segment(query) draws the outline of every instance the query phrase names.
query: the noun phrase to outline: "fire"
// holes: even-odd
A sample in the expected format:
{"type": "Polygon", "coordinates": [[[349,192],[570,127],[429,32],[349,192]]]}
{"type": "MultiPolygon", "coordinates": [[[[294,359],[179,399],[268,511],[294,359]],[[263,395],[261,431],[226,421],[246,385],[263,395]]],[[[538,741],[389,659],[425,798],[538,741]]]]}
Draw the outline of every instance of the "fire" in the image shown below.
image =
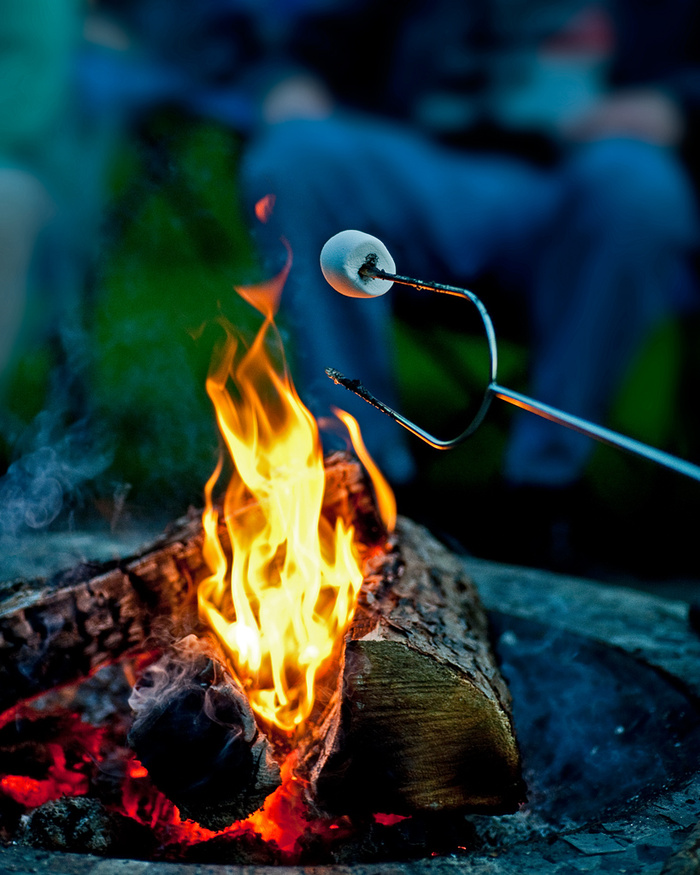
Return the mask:
{"type": "Polygon", "coordinates": [[[84,724],[75,714],[64,713],[58,709],[48,710],[44,713],[33,709],[31,702],[21,703],[0,716],[0,729],[7,727],[17,733],[23,731],[24,753],[17,758],[17,772],[0,776],[0,797],[7,797],[26,808],[33,808],[65,796],[86,795],[89,789],[91,764],[99,757],[104,731],[84,724]],[[25,774],[28,766],[35,774],[25,774]],[[31,749],[33,756],[28,756],[31,749]]]}
{"type": "MultiPolygon", "coordinates": [[[[177,807],[153,786],[146,771],[138,761],[132,758],[126,772],[122,801],[123,811],[134,820],[152,828],[165,848],[182,848],[211,840],[216,837],[224,837],[233,842],[241,838],[257,836],[275,847],[284,863],[297,863],[304,840],[318,837],[329,842],[350,835],[353,829],[348,817],[310,819],[300,779],[294,772],[294,757],[292,753],[282,765],[282,785],[268,797],[262,809],[218,832],[207,829],[192,821],[183,820],[177,807]]],[[[397,819],[388,819],[392,824],[397,819]]]]}
{"type": "Polygon", "coordinates": [[[358,422],[352,415],[345,411],[335,408],[334,412],[345,425],[349,433],[355,452],[367,471],[374,486],[378,513],[387,531],[394,532],[397,516],[397,508],[396,501],[393,491],[367,450],[363,440],[358,422]]]}
{"type": "MultiPolygon", "coordinates": [[[[326,471],[317,423],[297,394],[288,371],[274,318],[291,261],[289,247],[286,266],[271,282],[239,289],[239,293],[263,314],[264,321],[253,342],[247,346],[223,320],[226,336],[215,356],[206,385],[226,448],[205,487],[203,556],[210,573],[198,587],[198,608],[225,647],[255,712],[263,721],[290,735],[302,726],[313,709],[316,680],[338,657],[343,635],[352,618],[363,577],[360,554],[367,556],[366,545],[356,545],[354,528],[339,514],[322,515],[326,471]],[[212,494],[227,463],[234,469],[221,505],[216,505],[212,494]]],[[[177,807],[154,786],[145,767],[128,751],[119,720],[113,730],[92,726],[70,712],[57,718],[60,739],[42,746],[48,766],[36,775],[24,765],[16,773],[0,775],[0,795],[28,809],[61,797],[90,794],[101,771],[117,776],[116,762],[123,763],[121,798],[109,806],[153,830],[164,853],[218,837],[233,841],[256,837],[276,848],[282,862],[296,862],[307,841],[333,842],[351,834],[354,827],[348,817],[324,818],[310,815],[303,778],[295,773],[295,750],[288,751],[281,768],[282,783],[258,811],[218,833],[182,818],[177,807]]],[[[373,483],[379,512],[387,531],[392,531],[397,513],[393,493],[365,449],[357,422],[346,412],[336,411],[373,483]]],[[[13,708],[0,717],[0,729],[23,720],[41,722],[29,705],[13,708]]],[[[156,654],[144,654],[122,665],[131,682],[156,654]]],[[[392,815],[376,815],[378,823],[396,823],[392,815]]]]}
{"type": "Polygon", "coordinates": [[[291,380],[273,317],[291,257],[282,273],[270,283],[237,290],[266,317],[249,349],[237,341],[231,328],[209,374],[206,388],[215,408],[218,424],[233,470],[220,511],[215,508],[212,495],[224,465],[221,460],[205,487],[204,557],[211,573],[201,584],[198,593],[200,611],[227,650],[253,708],[263,720],[290,734],[304,722],[313,708],[315,680],[331,658],[353,614],[363,577],[351,527],[339,519],[333,528],[321,514],[325,483],[323,456],[316,421],[300,399],[291,380]],[[220,538],[220,516],[231,542],[227,552],[220,538]],[[276,351],[276,365],[268,347],[276,351]]]}

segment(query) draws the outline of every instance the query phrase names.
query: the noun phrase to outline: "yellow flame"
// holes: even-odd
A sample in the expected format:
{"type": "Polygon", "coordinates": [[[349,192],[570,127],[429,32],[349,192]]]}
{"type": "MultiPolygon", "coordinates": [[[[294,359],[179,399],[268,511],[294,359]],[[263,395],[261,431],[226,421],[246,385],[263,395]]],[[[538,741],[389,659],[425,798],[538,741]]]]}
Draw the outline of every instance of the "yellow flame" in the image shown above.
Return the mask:
{"type": "Polygon", "coordinates": [[[241,352],[231,329],[207,380],[207,391],[215,407],[219,428],[234,468],[223,502],[223,521],[231,544],[228,551],[220,539],[220,514],[211,496],[222,469],[221,461],[206,484],[203,523],[205,538],[203,555],[211,573],[201,584],[198,593],[200,612],[224,644],[256,714],[289,733],[306,720],[313,706],[315,677],[330,657],[352,617],[363,578],[351,528],[339,519],[334,529],[321,514],[325,477],[322,451],[315,419],[298,397],[285,365],[276,369],[265,348],[271,332],[281,348],[269,308],[261,308],[267,318],[250,348],[241,352]]]}
{"type": "Polygon", "coordinates": [[[333,408],[334,413],[345,425],[348,430],[354,450],[371,479],[375,494],[379,515],[386,529],[390,533],[394,531],[397,515],[397,508],[395,496],[389,484],[367,450],[362,437],[359,423],[351,414],[338,408],[333,408]]]}

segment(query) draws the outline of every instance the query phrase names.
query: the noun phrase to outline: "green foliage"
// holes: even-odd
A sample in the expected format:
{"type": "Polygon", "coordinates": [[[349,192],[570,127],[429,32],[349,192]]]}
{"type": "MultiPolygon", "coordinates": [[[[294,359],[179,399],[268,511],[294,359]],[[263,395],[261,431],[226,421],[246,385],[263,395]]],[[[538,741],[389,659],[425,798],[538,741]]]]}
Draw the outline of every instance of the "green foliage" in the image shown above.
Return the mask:
{"type": "MultiPolygon", "coordinates": [[[[683,453],[677,445],[679,414],[678,390],[683,366],[683,346],[681,324],[676,320],[668,320],[658,327],[633,363],[613,405],[609,425],[616,431],[673,453],[683,453]]],[[[622,511],[649,499],[659,475],[665,479],[669,476],[666,472],[617,450],[601,446],[596,450],[588,472],[588,478],[600,496],[608,503],[622,511]],[[642,465],[645,476],[639,476],[642,465]]]]}
{"type": "Polygon", "coordinates": [[[134,164],[139,152],[134,145],[117,169],[122,172],[115,182],[112,227],[116,230],[103,256],[92,335],[94,339],[92,390],[97,418],[113,437],[115,454],[110,479],[130,483],[132,499],[154,505],[201,503],[201,490],[215,463],[218,441],[211,405],[205,391],[205,380],[214,346],[222,334],[216,320],[221,313],[237,326],[251,331],[260,318],[234,293],[233,284],[246,281],[256,269],[236,189],[237,142],[231,134],[213,125],[186,123],[174,116],[155,119],[151,136],[158,149],[154,157],[142,144],[141,165],[134,164]],[[122,171],[126,165],[137,174],[130,182],[122,171]]]}
{"type": "MultiPolygon", "coordinates": [[[[489,364],[486,343],[482,336],[437,326],[428,330],[397,321],[394,333],[403,408],[401,412],[438,437],[453,438],[462,432],[478,409],[489,380],[489,364]]],[[[484,423],[464,445],[447,453],[439,453],[417,442],[412,446],[416,453],[422,478],[435,488],[457,491],[486,486],[499,476],[510,414],[497,400],[492,406],[484,423]]],[[[499,380],[515,388],[524,385],[526,374],[526,352],[524,346],[505,340],[499,341],[499,380]]]]}

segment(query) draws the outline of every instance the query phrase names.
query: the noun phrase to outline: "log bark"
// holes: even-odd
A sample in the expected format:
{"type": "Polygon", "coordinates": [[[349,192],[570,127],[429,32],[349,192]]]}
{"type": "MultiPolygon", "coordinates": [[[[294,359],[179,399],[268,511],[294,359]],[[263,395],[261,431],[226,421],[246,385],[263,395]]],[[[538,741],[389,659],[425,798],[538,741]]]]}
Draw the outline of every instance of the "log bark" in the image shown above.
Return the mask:
{"type": "Polygon", "coordinates": [[[179,808],[181,816],[212,830],[221,830],[253,813],[281,783],[279,766],[273,757],[270,743],[258,728],[245,692],[228,668],[221,649],[211,635],[201,637],[190,635],[167,650],[159,660],[148,668],[138,683],[130,700],[136,716],[128,740],[156,786],[179,808]]]}
{"type": "Polygon", "coordinates": [[[0,712],[25,699],[55,687],[87,676],[100,667],[122,656],[147,649],[155,628],[159,623],[176,619],[185,633],[195,622],[195,590],[197,582],[206,574],[201,552],[202,534],[200,516],[192,514],[179,520],[159,539],[137,555],[117,562],[84,564],[56,575],[49,580],[11,581],[0,585],[0,712]]]}
{"type": "MultiPolygon", "coordinates": [[[[173,523],[160,538],[135,555],[115,562],[83,564],[47,579],[0,582],[0,714],[21,700],[87,676],[109,662],[153,646],[154,632],[169,623],[180,638],[197,628],[196,590],[199,583],[209,572],[202,557],[201,511],[193,511],[173,523]]],[[[358,462],[345,453],[335,453],[326,460],[327,482],[323,512],[332,525],[339,514],[354,523],[362,540],[369,546],[383,537],[367,478],[358,462]]],[[[219,533],[225,547],[228,538],[223,526],[219,533]]]]}
{"type": "Polygon", "coordinates": [[[334,699],[314,737],[300,756],[300,770],[309,778],[309,799],[319,810],[335,814],[365,815],[379,812],[401,814],[455,810],[489,813],[512,813],[524,799],[519,753],[510,713],[510,698],[489,646],[487,620],[473,583],[467,578],[460,560],[436,541],[424,528],[402,518],[397,531],[396,548],[365,582],[355,619],[346,638],[344,661],[334,699]]]}

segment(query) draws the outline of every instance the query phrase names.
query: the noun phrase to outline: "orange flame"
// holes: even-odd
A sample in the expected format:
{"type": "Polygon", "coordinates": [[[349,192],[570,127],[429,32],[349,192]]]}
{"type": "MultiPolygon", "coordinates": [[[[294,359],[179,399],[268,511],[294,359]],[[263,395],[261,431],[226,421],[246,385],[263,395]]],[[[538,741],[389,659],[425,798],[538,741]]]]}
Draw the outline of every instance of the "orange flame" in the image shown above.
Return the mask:
{"type": "Polygon", "coordinates": [[[234,468],[223,502],[223,518],[230,541],[230,561],[219,536],[219,515],[211,496],[223,466],[221,460],[205,487],[204,557],[211,573],[201,584],[198,593],[200,612],[225,646],[256,714],[289,734],[309,716],[313,705],[315,679],[333,653],[353,615],[362,575],[351,528],[339,519],[334,528],[320,515],[326,478],[316,420],[301,401],[290,379],[272,317],[284,275],[269,284],[267,300],[263,286],[238,291],[262,311],[266,319],[250,348],[241,352],[231,330],[207,379],[207,391],[215,407],[219,428],[234,468]],[[266,348],[270,334],[276,342],[282,366],[275,367],[266,348]],[[229,392],[229,380],[236,392],[229,392]]]}
{"type": "Polygon", "coordinates": [[[268,194],[261,198],[255,205],[254,209],[257,219],[263,223],[267,223],[271,217],[273,212],[276,199],[274,194],[268,194]]]}
{"type": "Polygon", "coordinates": [[[348,430],[354,450],[369,476],[374,488],[379,515],[385,527],[389,533],[394,532],[397,516],[397,509],[396,500],[392,489],[367,450],[363,440],[358,422],[350,413],[337,408],[333,408],[336,415],[345,425],[348,430]]]}

